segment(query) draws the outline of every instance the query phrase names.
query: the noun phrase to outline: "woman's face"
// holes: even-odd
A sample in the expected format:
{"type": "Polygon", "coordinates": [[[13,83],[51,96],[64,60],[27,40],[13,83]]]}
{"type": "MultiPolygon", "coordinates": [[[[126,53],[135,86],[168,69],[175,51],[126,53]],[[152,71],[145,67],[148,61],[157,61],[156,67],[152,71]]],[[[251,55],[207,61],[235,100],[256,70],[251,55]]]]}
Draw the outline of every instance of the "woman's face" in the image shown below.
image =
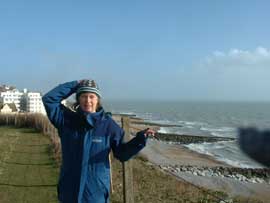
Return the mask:
{"type": "Polygon", "coordinates": [[[82,93],[79,97],[79,104],[82,110],[86,112],[92,113],[96,112],[98,104],[99,99],[97,95],[94,93],[82,93]]]}

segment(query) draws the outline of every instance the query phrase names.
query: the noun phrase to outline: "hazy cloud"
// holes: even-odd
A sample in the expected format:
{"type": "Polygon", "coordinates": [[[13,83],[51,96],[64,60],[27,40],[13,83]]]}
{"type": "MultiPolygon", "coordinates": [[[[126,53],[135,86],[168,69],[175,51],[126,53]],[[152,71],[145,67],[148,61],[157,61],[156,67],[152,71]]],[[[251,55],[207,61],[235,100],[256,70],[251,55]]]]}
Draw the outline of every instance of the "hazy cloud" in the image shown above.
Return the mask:
{"type": "Polygon", "coordinates": [[[237,100],[269,100],[269,93],[268,95],[270,84],[269,80],[270,74],[270,50],[261,46],[251,51],[250,50],[232,49],[227,52],[223,51],[216,51],[201,61],[197,66],[193,67],[192,72],[190,76],[201,90],[196,92],[204,92],[206,97],[206,98],[226,100],[228,99],[237,100]]]}
{"type": "Polygon", "coordinates": [[[232,68],[247,68],[251,67],[256,68],[265,68],[269,66],[270,66],[270,50],[266,48],[259,46],[261,47],[258,47],[253,51],[237,49],[232,49],[226,53],[227,52],[220,51],[216,51],[214,52],[209,56],[204,59],[201,65],[204,66],[209,67],[213,67],[217,68],[221,67],[232,68]]]}

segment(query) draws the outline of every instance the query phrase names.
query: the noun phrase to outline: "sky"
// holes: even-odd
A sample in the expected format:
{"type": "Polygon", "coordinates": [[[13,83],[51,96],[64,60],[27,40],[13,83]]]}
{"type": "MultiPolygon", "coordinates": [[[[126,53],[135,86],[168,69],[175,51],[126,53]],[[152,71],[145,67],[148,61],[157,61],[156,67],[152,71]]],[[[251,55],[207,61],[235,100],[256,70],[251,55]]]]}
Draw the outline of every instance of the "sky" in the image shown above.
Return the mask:
{"type": "Polygon", "coordinates": [[[15,85],[20,91],[24,88],[45,93],[59,84],[70,81],[90,78],[95,80],[99,84],[104,100],[176,100],[239,101],[270,101],[269,89],[270,85],[270,22],[270,1],[232,0],[167,0],[121,0],[107,1],[103,0],[95,1],[86,0],[76,1],[62,0],[32,1],[9,0],[11,1],[0,1],[0,71],[0,84],[15,85]]]}

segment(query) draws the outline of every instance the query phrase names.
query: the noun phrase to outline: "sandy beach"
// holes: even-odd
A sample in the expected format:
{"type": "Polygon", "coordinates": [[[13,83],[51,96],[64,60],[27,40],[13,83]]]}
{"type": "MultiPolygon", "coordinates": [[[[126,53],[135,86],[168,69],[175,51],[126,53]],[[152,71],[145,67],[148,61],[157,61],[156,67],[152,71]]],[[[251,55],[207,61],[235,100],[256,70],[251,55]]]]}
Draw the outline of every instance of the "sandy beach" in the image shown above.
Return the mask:
{"type": "Polygon", "coordinates": [[[203,166],[207,166],[211,167],[216,166],[230,166],[226,164],[218,161],[207,155],[201,154],[198,153],[187,148],[183,146],[179,145],[164,143],[164,142],[151,139],[149,139],[147,145],[143,150],[141,153],[145,156],[148,160],[157,165],[186,165],[203,166]]]}
{"type": "MultiPolygon", "coordinates": [[[[204,187],[210,189],[223,191],[227,193],[231,196],[242,196],[250,198],[255,198],[263,201],[264,202],[269,202],[270,196],[270,184],[263,182],[250,182],[240,181],[233,178],[224,177],[223,175],[214,177],[202,176],[195,175],[189,172],[186,172],[174,170],[170,170],[166,169],[166,166],[176,166],[174,165],[183,166],[206,167],[210,169],[216,167],[223,167],[234,168],[229,165],[225,163],[219,161],[210,156],[198,153],[189,149],[182,145],[169,143],[164,142],[153,139],[148,139],[146,147],[141,151],[141,155],[143,156],[153,164],[160,166],[161,170],[162,170],[173,175],[178,179],[187,181],[195,185],[204,187]]],[[[149,127],[155,130],[159,129],[159,125],[143,125],[141,122],[139,125],[134,123],[131,125],[132,129],[131,131],[133,134],[140,129],[144,129],[149,127]]],[[[118,116],[116,120],[120,121],[118,116]]],[[[133,121],[131,118],[131,123],[133,121]]]]}

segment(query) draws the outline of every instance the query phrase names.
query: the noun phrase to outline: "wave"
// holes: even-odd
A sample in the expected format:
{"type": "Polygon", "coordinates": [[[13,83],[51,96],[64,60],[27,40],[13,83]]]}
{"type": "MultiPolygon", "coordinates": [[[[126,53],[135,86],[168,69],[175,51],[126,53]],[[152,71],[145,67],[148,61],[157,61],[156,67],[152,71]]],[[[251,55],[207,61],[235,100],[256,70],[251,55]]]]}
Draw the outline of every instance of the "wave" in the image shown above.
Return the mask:
{"type": "Polygon", "coordinates": [[[181,127],[159,127],[161,128],[157,131],[160,133],[169,134],[180,134],[178,135],[183,134],[183,131],[181,129],[181,127]]]}
{"type": "Polygon", "coordinates": [[[236,128],[232,127],[223,126],[223,127],[212,126],[209,124],[205,122],[189,121],[178,121],[179,123],[183,125],[182,131],[185,131],[185,133],[192,133],[192,135],[210,136],[227,137],[236,137],[236,132],[237,132],[236,128]]]}
{"type": "Polygon", "coordinates": [[[112,114],[118,114],[129,115],[133,115],[131,116],[136,115],[137,115],[135,112],[131,111],[112,111],[112,114]]]}
{"type": "Polygon", "coordinates": [[[211,143],[192,144],[184,145],[187,147],[191,150],[195,151],[199,153],[208,155],[215,158],[215,159],[226,163],[230,165],[235,167],[248,168],[262,168],[263,166],[256,162],[252,160],[243,153],[242,153],[238,147],[237,143],[234,141],[219,141],[221,142],[211,143]]]}
{"type": "Polygon", "coordinates": [[[237,129],[232,127],[218,127],[220,128],[212,127],[201,127],[199,130],[203,132],[206,132],[210,134],[208,135],[219,137],[236,137],[237,131],[237,129]]]}
{"type": "Polygon", "coordinates": [[[242,168],[263,168],[263,166],[251,164],[247,162],[239,161],[231,160],[227,158],[219,158],[218,160],[226,163],[232,166],[242,168]]]}
{"type": "Polygon", "coordinates": [[[160,133],[169,134],[170,133],[168,129],[169,128],[164,127],[160,127],[160,129],[156,132],[160,133]]]}
{"type": "Polygon", "coordinates": [[[235,138],[236,137],[236,133],[224,133],[214,132],[210,132],[210,135],[216,137],[228,137],[235,138]]]}
{"type": "Polygon", "coordinates": [[[208,124],[204,122],[190,121],[185,121],[179,120],[178,123],[189,126],[199,126],[208,125],[208,124]]]}
{"type": "Polygon", "coordinates": [[[198,152],[202,154],[211,155],[209,156],[213,156],[215,155],[211,153],[205,148],[204,144],[189,144],[184,146],[188,147],[191,151],[192,150],[198,152]]]}
{"type": "Polygon", "coordinates": [[[223,127],[217,128],[205,127],[201,127],[200,130],[205,131],[209,131],[224,132],[231,132],[235,131],[235,128],[229,127],[223,127]]]}

